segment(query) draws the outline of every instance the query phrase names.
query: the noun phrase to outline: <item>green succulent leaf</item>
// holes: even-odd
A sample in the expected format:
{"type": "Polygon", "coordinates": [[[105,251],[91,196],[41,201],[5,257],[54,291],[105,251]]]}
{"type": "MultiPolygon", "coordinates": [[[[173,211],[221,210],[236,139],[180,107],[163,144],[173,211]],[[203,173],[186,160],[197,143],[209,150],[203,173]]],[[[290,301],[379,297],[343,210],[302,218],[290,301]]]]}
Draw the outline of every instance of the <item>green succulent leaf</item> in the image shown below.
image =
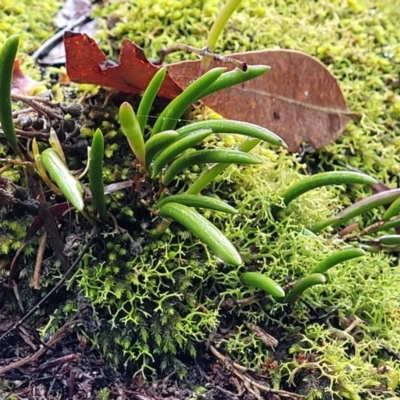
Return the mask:
{"type": "Polygon", "coordinates": [[[387,235],[383,235],[376,239],[380,244],[387,246],[396,246],[400,245],[400,235],[396,234],[389,234],[387,235]]]}
{"type": "MultiPolygon", "coordinates": [[[[345,222],[355,217],[371,210],[378,207],[395,202],[400,196],[400,189],[393,189],[372,195],[353,204],[346,208],[335,216],[337,222],[333,223],[332,226],[336,227],[345,222]]],[[[387,213],[384,214],[387,215],[387,213]]]]}
{"type": "Polygon", "coordinates": [[[271,68],[265,65],[248,65],[246,72],[238,68],[233,70],[225,72],[202,93],[198,100],[207,96],[211,94],[224,89],[256,78],[268,72],[271,68]]]}
{"type": "Polygon", "coordinates": [[[153,160],[156,155],[161,151],[165,149],[173,143],[179,138],[179,134],[173,130],[163,131],[158,134],[153,136],[145,143],[146,161],[146,165],[149,166],[153,160]]]}
{"type": "Polygon", "coordinates": [[[48,148],[41,153],[41,161],[52,179],[63,194],[78,211],[82,211],[84,207],[83,194],[83,189],[79,181],[73,176],[54,149],[48,148]]]}
{"type": "Polygon", "coordinates": [[[202,208],[210,209],[227,213],[232,214],[236,214],[239,212],[237,210],[225,202],[218,199],[207,196],[184,194],[179,194],[166,197],[159,201],[156,205],[157,208],[160,208],[164,205],[171,202],[185,205],[189,207],[202,208]]]}
{"type": "Polygon", "coordinates": [[[331,268],[340,263],[356,258],[364,256],[365,252],[360,249],[351,248],[353,249],[346,249],[339,251],[332,255],[326,258],[320,262],[312,269],[311,273],[325,273],[331,268]]]}
{"type": "Polygon", "coordinates": [[[393,202],[384,214],[383,217],[384,220],[388,220],[396,216],[400,213],[400,197],[393,202]]]}
{"type": "Polygon", "coordinates": [[[142,133],[144,134],[144,130],[154,101],[161,86],[164,80],[167,70],[165,66],[156,72],[149,84],[144,92],[137,111],[137,120],[140,127],[142,133]]]}
{"type": "Polygon", "coordinates": [[[233,120],[218,119],[216,120],[209,120],[194,122],[176,130],[181,138],[195,131],[202,129],[211,129],[213,133],[217,133],[221,134],[226,133],[244,135],[254,138],[259,139],[278,146],[287,147],[284,141],[277,135],[265,128],[258,125],[246,122],[233,120]]]}
{"type": "Polygon", "coordinates": [[[227,264],[237,266],[241,264],[242,260],[238,252],[234,246],[218,228],[195,210],[182,204],[172,203],[166,203],[160,209],[160,214],[162,217],[171,219],[176,221],[193,233],[196,236],[205,244],[211,248],[217,257],[227,264]]]}
{"type": "Polygon", "coordinates": [[[241,164],[260,164],[259,160],[253,156],[237,150],[226,150],[213,149],[209,150],[203,150],[197,151],[188,155],[184,155],[180,157],[172,163],[165,173],[163,183],[167,186],[181,171],[194,165],[210,163],[241,164]]]}
{"type": "Polygon", "coordinates": [[[326,278],[324,274],[318,273],[313,273],[306,277],[299,280],[287,294],[282,302],[290,304],[294,302],[304,291],[313,286],[326,283],[326,278]]]}
{"type": "Polygon", "coordinates": [[[282,287],[273,280],[264,274],[257,272],[244,272],[240,277],[241,282],[246,285],[258,288],[275,297],[280,298],[284,297],[285,293],[282,287]]]}
{"type": "Polygon", "coordinates": [[[103,169],[104,147],[104,138],[102,133],[100,129],[97,129],[93,136],[92,144],[90,152],[90,162],[88,176],[89,174],[89,186],[92,193],[93,199],[93,203],[101,218],[106,221],[108,217],[105,198],[104,192],[103,169]]]}
{"type": "Polygon", "coordinates": [[[119,120],[121,125],[121,129],[124,134],[127,138],[129,144],[133,152],[139,161],[142,166],[146,167],[145,156],[146,152],[145,151],[144,139],[143,135],[142,130],[137,119],[134,111],[132,107],[129,103],[125,102],[121,104],[119,111],[119,120]]]}
{"type": "MultiPolygon", "coordinates": [[[[196,194],[200,193],[202,189],[203,189],[227,168],[228,168],[230,164],[215,164],[210,168],[203,171],[196,181],[192,184],[190,186],[186,192],[188,194],[196,194]]],[[[253,138],[245,141],[240,144],[238,150],[244,152],[248,152],[258,145],[260,143],[260,139],[253,139],[253,138]]]]}
{"type": "Polygon", "coordinates": [[[184,151],[194,146],[203,140],[211,134],[212,134],[212,129],[202,129],[191,133],[179,139],[166,148],[156,156],[152,169],[152,177],[153,179],[160,173],[163,168],[177,156],[184,151]]]}
{"type": "Polygon", "coordinates": [[[190,105],[197,100],[210,84],[216,80],[227,68],[219,67],[210,70],[200,77],[190,85],[167,106],[159,116],[152,130],[152,135],[156,134],[162,131],[167,130],[174,129],[179,119],[190,105]]]}
{"type": "Polygon", "coordinates": [[[15,58],[18,50],[19,42],[19,35],[13,35],[6,40],[0,52],[0,122],[6,139],[15,151],[19,154],[18,147],[18,141],[13,121],[12,112],[11,92],[13,71],[15,58]]]}
{"type": "Polygon", "coordinates": [[[309,191],[323,186],[349,184],[362,184],[371,185],[377,182],[375,179],[365,174],[349,171],[331,171],[329,172],[325,172],[310,176],[305,177],[288,188],[287,190],[280,194],[280,196],[283,200],[283,202],[286,206],[296,198],[309,191]]]}

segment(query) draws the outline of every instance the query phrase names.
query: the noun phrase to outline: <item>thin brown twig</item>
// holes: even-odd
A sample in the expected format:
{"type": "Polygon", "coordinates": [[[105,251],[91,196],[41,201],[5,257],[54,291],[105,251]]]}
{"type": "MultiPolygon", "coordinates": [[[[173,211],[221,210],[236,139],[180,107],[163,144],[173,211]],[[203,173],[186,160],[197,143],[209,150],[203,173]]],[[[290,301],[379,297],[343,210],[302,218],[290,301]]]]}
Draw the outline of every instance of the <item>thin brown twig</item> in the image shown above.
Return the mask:
{"type": "Polygon", "coordinates": [[[254,302],[262,300],[267,297],[267,295],[263,293],[258,293],[256,294],[246,298],[238,299],[230,298],[226,300],[223,304],[223,306],[226,306],[230,308],[235,306],[236,305],[241,306],[245,306],[254,303],[254,302]]]}
{"type": "Polygon", "coordinates": [[[219,62],[232,64],[243,71],[247,71],[247,63],[237,60],[233,58],[222,56],[217,54],[211,53],[208,47],[203,48],[199,49],[185,44],[177,44],[164,49],[159,52],[160,57],[157,63],[162,64],[166,56],[174,52],[181,51],[188,53],[194,53],[202,57],[206,57],[219,62]]]}
{"type": "Polygon", "coordinates": [[[276,347],[279,345],[279,341],[275,338],[256,325],[251,323],[246,323],[246,326],[251,330],[256,333],[257,336],[268,346],[272,347],[276,347]]]}
{"type": "Polygon", "coordinates": [[[45,303],[53,294],[57,292],[64,283],[68,277],[69,277],[73,270],[80,262],[86,253],[95,238],[94,230],[90,238],[81,251],[77,258],[74,262],[64,274],[56,285],[51,289],[49,293],[44,297],[28,312],[16,323],[3,334],[0,337],[0,342],[8,336],[12,332],[17,329],[41,307],[41,305],[45,303]]]}
{"type": "Polygon", "coordinates": [[[40,281],[41,269],[45,251],[47,239],[47,232],[45,231],[42,236],[40,242],[39,247],[37,253],[33,276],[31,285],[34,289],[38,290],[41,288],[40,283],[40,281]]]}
{"type": "Polygon", "coordinates": [[[55,333],[48,342],[46,347],[42,347],[34,354],[21,359],[1,368],[0,369],[0,376],[4,375],[7,372],[15,368],[19,368],[28,363],[32,362],[36,360],[48,350],[48,346],[52,346],[65,337],[68,333],[68,326],[72,323],[68,322],[59,329],[55,333]]]}
{"type": "Polygon", "coordinates": [[[22,326],[21,325],[20,332],[20,336],[32,349],[36,351],[37,350],[37,346],[33,343],[30,337],[30,335],[27,329],[26,329],[22,326]]]}
{"type": "Polygon", "coordinates": [[[21,136],[29,139],[31,138],[44,139],[48,139],[50,135],[49,133],[33,130],[28,131],[20,129],[15,129],[16,132],[18,136],[21,136]]]}
{"type": "Polygon", "coordinates": [[[33,167],[34,165],[34,163],[28,161],[24,161],[12,159],[4,158],[0,158],[0,163],[2,163],[12,165],[20,165],[33,167]]]}
{"type": "Polygon", "coordinates": [[[51,103],[49,100],[39,97],[26,96],[22,95],[12,94],[12,100],[17,101],[21,101],[37,111],[38,112],[47,116],[48,117],[52,117],[56,119],[62,119],[63,115],[55,111],[56,108],[59,108],[59,105],[51,103]]]}
{"type": "Polygon", "coordinates": [[[68,362],[75,361],[78,357],[79,356],[73,353],[68,355],[67,355],[54,359],[47,361],[40,365],[39,370],[42,371],[46,369],[51,368],[59,364],[63,364],[68,362]]]}
{"type": "Polygon", "coordinates": [[[274,389],[263,385],[259,383],[249,376],[244,373],[250,370],[234,362],[229,358],[220,353],[213,345],[208,345],[211,351],[224,365],[227,370],[235,375],[243,381],[244,383],[254,387],[262,391],[275,394],[279,396],[288,398],[297,399],[304,399],[305,396],[290,392],[282,390],[274,389]]]}
{"type": "Polygon", "coordinates": [[[217,389],[226,395],[229,396],[230,399],[234,400],[238,400],[242,393],[240,393],[236,394],[232,392],[217,385],[213,387],[217,389]]]}
{"type": "MultiPolygon", "coordinates": [[[[17,135],[28,139],[36,138],[39,139],[48,139],[50,135],[47,133],[39,131],[31,130],[28,131],[16,128],[15,131],[17,135]]],[[[0,134],[1,132],[4,136],[4,131],[1,129],[0,129],[0,134]]],[[[1,128],[1,124],[0,127],[1,128]]]]}
{"type": "Polygon", "coordinates": [[[12,279],[11,284],[12,288],[14,293],[14,295],[17,301],[17,303],[22,312],[25,312],[23,306],[21,299],[19,295],[18,287],[15,281],[13,280],[12,279]]]}

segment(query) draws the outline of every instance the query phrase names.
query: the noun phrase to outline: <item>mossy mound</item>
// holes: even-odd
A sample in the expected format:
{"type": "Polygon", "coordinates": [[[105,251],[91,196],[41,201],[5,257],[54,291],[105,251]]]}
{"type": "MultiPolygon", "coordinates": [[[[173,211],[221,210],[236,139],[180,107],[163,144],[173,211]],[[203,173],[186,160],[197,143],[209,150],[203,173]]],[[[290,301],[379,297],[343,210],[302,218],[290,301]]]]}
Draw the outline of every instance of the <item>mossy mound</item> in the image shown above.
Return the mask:
{"type": "MultiPolygon", "coordinates": [[[[382,179],[387,182],[399,173],[399,159],[400,147],[399,134],[400,104],[398,67],[400,60],[400,48],[397,22],[400,17],[400,10],[393,1],[330,1],[308,2],[295,1],[275,2],[246,0],[242,2],[239,10],[233,14],[216,50],[220,53],[279,48],[299,50],[316,57],[325,63],[340,83],[351,110],[362,115],[361,124],[351,125],[340,140],[318,154],[327,165],[341,161],[382,179]]],[[[105,50],[114,53],[112,43],[119,43],[126,36],[143,48],[150,59],[155,59],[160,49],[179,43],[200,47],[204,46],[208,32],[223,2],[214,0],[198,0],[190,3],[159,0],[149,6],[146,1],[126,2],[122,5],[116,1],[94,13],[104,18],[103,29],[98,35],[105,50]]],[[[180,53],[169,56],[170,62],[188,58],[187,54],[180,53]]]]}
{"type": "MultiPolygon", "coordinates": [[[[242,272],[252,270],[264,272],[283,286],[307,275],[316,263],[347,244],[328,233],[317,235],[310,234],[304,227],[329,217],[367,191],[360,188],[327,188],[315,190],[297,200],[276,220],[271,215],[270,204],[279,202],[279,193],[304,175],[308,168],[297,161],[296,156],[261,145],[252,152],[262,160],[262,165],[247,168],[231,167],[206,191],[228,201],[240,211],[239,215],[231,218],[215,213],[204,213],[232,240],[243,256],[244,265],[236,268],[219,263],[208,249],[175,224],[162,237],[154,238],[149,232],[157,223],[145,207],[141,207],[137,193],[119,192],[107,201],[124,233],[111,230],[101,232],[71,283],[71,298],[57,310],[42,333],[54,330],[66,317],[79,311],[82,296],[90,301],[94,313],[88,321],[82,320],[81,332],[117,367],[124,365],[148,375],[173,366],[183,375],[185,356],[195,357],[209,336],[222,352],[246,367],[254,368],[271,380],[276,387],[293,388],[311,398],[326,395],[347,398],[386,398],[395,395],[400,366],[395,354],[400,353],[399,310],[398,292],[400,281],[394,258],[383,253],[369,254],[360,261],[354,260],[330,270],[327,283],[306,292],[302,301],[286,306],[266,296],[246,303],[257,291],[241,284],[239,277],[242,272]],[[250,327],[252,323],[277,337],[279,344],[273,351],[250,327]]],[[[399,97],[397,64],[400,58],[400,35],[396,27],[400,12],[392,3],[368,1],[279,2],[273,6],[262,2],[246,1],[233,17],[217,51],[232,52],[265,48],[289,48],[303,51],[322,59],[340,81],[352,110],[364,114],[360,125],[351,125],[340,140],[309,157],[318,170],[329,169],[341,160],[389,183],[398,172],[399,97]]],[[[178,43],[201,47],[222,2],[210,1],[181,2],[158,0],[149,5],[144,1],[111,2],[93,13],[102,18],[103,30],[98,33],[103,49],[113,54],[123,38],[128,37],[144,48],[151,59],[163,47],[178,43]]],[[[133,174],[132,157],[114,119],[116,109],[109,108],[100,125],[106,135],[107,164],[104,173],[107,183],[127,179],[133,174]]],[[[234,146],[238,138],[231,136],[223,140],[207,140],[206,147],[234,146]]],[[[186,171],[179,184],[183,187],[197,176],[198,170],[186,171]]],[[[89,137],[96,121],[90,121],[85,132],[89,137]]],[[[63,228],[69,230],[72,221],[64,219],[63,228]]],[[[79,216],[79,224],[88,229],[79,216]]]]}

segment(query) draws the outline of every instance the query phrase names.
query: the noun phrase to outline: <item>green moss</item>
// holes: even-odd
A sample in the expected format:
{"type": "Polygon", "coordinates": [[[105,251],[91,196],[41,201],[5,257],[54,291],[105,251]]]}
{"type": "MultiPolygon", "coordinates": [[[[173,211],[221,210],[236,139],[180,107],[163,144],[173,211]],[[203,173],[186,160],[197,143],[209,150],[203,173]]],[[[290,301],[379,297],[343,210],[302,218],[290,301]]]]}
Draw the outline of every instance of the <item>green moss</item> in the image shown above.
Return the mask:
{"type": "MultiPolygon", "coordinates": [[[[361,169],[391,185],[391,178],[399,172],[399,112],[397,64],[400,58],[400,40],[396,22],[400,15],[393,3],[368,1],[275,2],[273,6],[266,2],[244,1],[239,11],[234,14],[217,50],[222,53],[269,48],[285,48],[301,50],[322,60],[339,80],[351,109],[362,115],[361,123],[350,125],[340,140],[318,153],[317,168],[324,170],[336,165],[340,161],[361,169]]],[[[305,300],[314,308],[322,311],[338,307],[339,317],[334,328],[318,324],[309,324],[310,310],[299,302],[288,309],[268,299],[245,308],[236,305],[231,311],[233,333],[222,348],[236,360],[252,367],[262,368],[265,356],[274,359],[274,354],[253,334],[248,332],[240,322],[246,321],[265,326],[273,325],[280,333],[297,332],[300,339],[292,348],[291,352],[313,354],[313,364],[302,363],[286,351],[282,364],[274,376],[283,380],[287,373],[296,383],[301,377],[300,368],[308,371],[304,379],[311,382],[304,390],[311,397],[320,396],[325,392],[351,398],[373,393],[377,386],[387,387],[386,376],[378,366],[387,363],[398,370],[398,366],[379,350],[386,347],[398,351],[400,336],[395,334],[398,314],[397,289],[400,282],[388,256],[378,254],[361,261],[351,261],[330,271],[328,283],[305,293],[305,300]],[[345,336],[335,337],[353,315],[364,321],[352,334],[359,350],[355,356],[350,350],[345,336]],[[319,371],[316,385],[311,384],[315,371],[319,371]]],[[[283,214],[283,219],[278,223],[272,219],[269,209],[271,203],[279,203],[278,193],[300,178],[307,168],[296,161],[295,157],[260,147],[254,152],[265,160],[261,166],[244,168],[232,167],[218,179],[209,193],[228,199],[241,211],[239,215],[229,219],[217,213],[206,213],[234,242],[240,249],[246,263],[244,267],[234,270],[215,265],[195,247],[190,248],[191,259],[199,257],[207,273],[201,277],[210,283],[202,285],[202,306],[217,313],[220,320],[225,314],[225,309],[214,306],[231,298],[242,299],[254,294],[254,290],[243,288],[238,281],[239,273],[250,268],[263,271],[283,285],[307,274],[316,263],[345,244],[328,236],[310,236],[302,232],[302,227],[331,216],[356,198],[365,196],[365,190],[360,188],[323,188],[297,199],[283,214]]],[[[128,37],[144,48],[150,58],[155,58],[158,50],[176,43],[183,43],[200,47],[205,43],[207,33],[222,2],[214,1],[198,1],[188,7],[165,0],[158,0],[149,7],[140,2],[119,4],[115,2],[95,13],[104,17],[104,30],[99,34],[103,48],[112,54],[112,42],[128,37]]],[[[185,304],[180,318],[190,314],[193,306],[181,296],[186,292],[182,289],[166,291],[181,305],[185,304]]],[[[187,338],[194,343],[215,325],[216,321],[203,327],[199,337],[193,325],[185,325],[187,338]]],[[[233,137],[217,143],[210,141],[207,146],[232,146],[237,140],[233,137]]],[[[181,179],[184,184],[194,179],[198,173],[194,168],[181,179]]],[[[160,305],[160,292],[148,296],[160,305]]],[[[199,284],[189,279],[186,285],[193,290],[199,284]]],[[[183,54],[170,55],[169,61],[178,61],[183,54]]],[[[190,241],[185,241],[181,250],[185,255],[190,241]]],[[[176,346],[161,350],[174,353],[176,346]]],[[[209,319],[203,315],[195,324],[209,319]]],[[[188,265],[185,274],[191,275],[188,265]]],[[[168,302],[161,306],[168,310],[168,302]]]]}
{"type": "Polygon", "coordinates": [[[6,38],[12,35],[17,34],[21,35],[21,44],[20,51],[31,51],[33,46],[37,46],[38,43],[48,38],[53,31],[54,27],[49,23],[55,15],[62,2],[54,0],[47,0],[43,2],[35,0],[29,0],[21,2],[15,2],[7,0],[3,0],[2,5],[2,14],[0,34],[0,43],[3,43],[6,38]]]}
{"type": "MultiPolygon", "coordinates": [[[[304,294],[305,303],[297,302],[287,307],[267,297],[244,306],[237,303],[259,292],[241,284],[238,278],[244,270],[257,270],[265,273],[284,286],[306,275],[316,263],[344,246],[344,242],[325,233],[317,236],[307,234],[303,228],[330,216],[366,193],[364,189],[336,187],[315,190],[293,202],[277,222],[271,217],[270,206],[281,202],[277,194],[302,177],[309,168],[284,151],[278,152],[262,145],[252,152],[263,160],[262,165],[243,168],[232,166],[221,175],[208,191],[214,195],[227,200],[240,211],[239,215],[229,218],[219,213],[204,212],[234,243],[243,255],[245,265],[235,268],[219,264],[203,245],[175,224],[160,238],[153,238],[149,232],[159,221],[138,203],[137,194],[127,191],[113,194],[107,201],[118,222],[129,228],[129,234],[110,228],[103,231],[70,285],[93,304],[93,326],[82,321],[81,332],[116,366],[133,366],[136,371],[149,375],[173,365],[183,374],[182,356],[193,356],[211,332],[229,332],[217,340],[221,351],[239,363],[267,372],[277,388],[287,381],[295,383],[309,398],[325,395],[356,399],[366,396],[380,398],[395,394],[388,379],[390,370],[399,371],[399,364],[391,354],[400,352],[398,287],[400,279],[391,257],[379,253],[335,267],[329,273],[327,284],[313,288],[304,294]],[[281,343],[274,352],[257,336],[246,327],[248,322],[272,332],[281,343]],[[337,316],[317,324],[311,320],[338,307],[337,316]],[[355,317],[363,321],[349,332],[345,331],[355,317]],[[268,369],[266,364],[278,362],[276,367],[268,369]]],[[[312,161],[316,169],[329,169],[340,161],[348,163],[388,183],[399,171],[399,122],[398,66],[400,55],[400,35],[396,25],[400,14],[393,1],[276,1],[273,6],[266,2],[247,0],[234,15],[217,51],[228,52],[267,48],[290,48],[304,51],[321,59],[340,81],[351,109],[362,114],[361,123],[350,125],[340,140],[317,153],[312,161]]],[[[156,0],[150,5],[144,1],[111,2],[94,13],[100,17],[102,47],[111,54],[125,36],[144,47],[151,59],[159,49],[179,42],[201,47],[222,2],[199,0],[187,2],[156,0]]],[[[114,121],[114,110],[108,108],[107,115],[95,108],[84,136],[91,136],[94,128],[101,125],[106,135],[107,164],[103,173],[107,184],[134,177],[133,158],[114,121]]],[[[80,310],[75,294],[65,306],[56,313],[42,332],[54,330],[66,317],[80,310]]],[[[233,147],[240,139],[234,136],[224,137],[223,141],[207,140],[207,147],[233,147]]],[[[200,169],[193,168],[182,176],[179,185],[186,185],[197,177],[200,169]]],[[[15,226],[10,231],[19,242],[23,235],[15,226]]],[[[171,56],[170,60],[179,60],[182,54],[171,56]]],[[[14,245],[7,239],[7,252],[14,245]]]]}
{"type": "MultiPolygon", "coordinates": [[[[322,60],[339,80],[348,101],[349,108],[363,116],[360,124],[350,126],[338,142],[329,146],[319,155],[327,165],[341,161],[350,164],[389,182],[392,176],[399,173],[398,155],[400,151],[398,105],[398,64],[400,60],[400,44],[397,22],[400,17],[399,8],[391,1],[324,1],[314,2],[292,1],[278,1],[273,4],[263,1],[248,0],[243,2],[238,12],[234,13],[217,49],[218,53],[235,52],[268,48],[283,48],[301,50],[322,60]]],[[[107,28],[99,33],[102,47],[111,52],[110,40],[119,42],[126,36],[144,48],[150,58],[155,58],[161,48],[181,43],[202,47],[206,40],[207,33],[223,1],[213,0],[198,0],[187,5],[183,2],[156,0],[150,8],[146,2],[111,2],[109,6],[98,10],[96,14],[104,18],[103,27],[107,28]],[[178,20],[172,16],[180,14],[178,20]]],[[[179,53],[170,56],[169,61],[177,61],[186,54],[179,53]]]]}
{"type": "Polygon", "coordinates": [[[28,54],[35,50],[39,45],[51,36],[56,28],[51,22],[54,18],[62,2],[58,0],[48,0],[44,1],[32,0],[28,0],[17,2],[10,0],[3,0],[1,4],[0,35],[0,48],[8,36],[16,34],[20,35],[20,46],[17,56],[22,58],[24,61],[23,67],[33,79],[40,79],[40,71],[33,67],[33,63],[28,54]]]}

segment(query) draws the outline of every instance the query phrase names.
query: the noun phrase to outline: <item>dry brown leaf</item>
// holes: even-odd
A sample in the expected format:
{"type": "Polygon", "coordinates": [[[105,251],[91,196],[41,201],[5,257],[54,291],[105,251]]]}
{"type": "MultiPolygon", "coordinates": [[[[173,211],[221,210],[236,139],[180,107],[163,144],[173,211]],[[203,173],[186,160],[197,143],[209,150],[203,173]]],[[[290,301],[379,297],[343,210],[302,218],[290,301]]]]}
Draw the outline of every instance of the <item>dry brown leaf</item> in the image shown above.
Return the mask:
{"type": "MultiPolygon", "coordinates": [[[[95,41],[87,35],[76,32],[66,31],[64,34],[64,43],[66,51],[66,63],[67,73],[71,81],[79,83],[88,83],[95,84],[111,88],[117,92],[122,92],[138,94],[144,91],[155,74],[160,68],[154,65],[148,61],[142,49],[127,39],[124,40],[120,52],[119,64],[115,65],[108,62],[105,55],[99,48],[95,41]]],[[[159,96],[172,99],[182,92],[181,88],[177,85],[175,81],[167,74],[158,92],[159,96]]]]}
{"type": "MultiPolygon", "coordinates": [[[[262,64],[271,66],[271,71],[258,78],[213,94],[203,99],[203,103],[226,118],[251,122],[266,127],[282,137],[289,147],[289,151],[295,152],[299,151],[301,144],[305,142],[317,149],[323,147],[337,139],[342,133],[348,122],[357,116],[348,109],[343,95],[336,79],[322,63],[310,56],[300,52],[287,50],[263,50],[251,52],[233,54],[228,56],[245,62],[249,65],[262,64]]],[[[194,77],[199,76],[200,61],[187,61],[169,65],[168,70],[172,78],[182,87],[186,87],[194,77]]],[[[225,65],[232,70],[232,65],[212,61],[210,67],[225,65]]]]}
{"type": "Polygon", "coordinates": [[[35,88],[39,88],[42,84],[24,73],[21,69],[21,59],[16,59],[14,63],[13,75],[12,82],[12,86],[11,93],[17,95],[32,94],[35,88]]]}

